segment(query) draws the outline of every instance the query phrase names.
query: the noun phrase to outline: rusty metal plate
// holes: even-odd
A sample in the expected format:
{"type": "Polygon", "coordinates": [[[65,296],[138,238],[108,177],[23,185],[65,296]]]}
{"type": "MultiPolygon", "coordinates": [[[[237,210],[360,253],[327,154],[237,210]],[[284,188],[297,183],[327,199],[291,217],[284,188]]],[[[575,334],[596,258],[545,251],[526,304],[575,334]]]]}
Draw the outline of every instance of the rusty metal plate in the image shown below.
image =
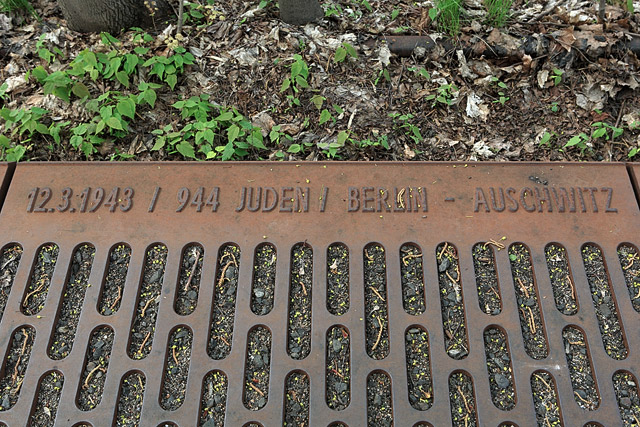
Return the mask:
{"type": "Polygon", "coordinates": [[[18,164],[0,218],[3,247],[0,278],[7,305],[0,323],[0,383],[14,392],[0,395],[0,421],[8,426],[55,425],[118,425],[127,410],[139,415],[130,425],[201,425],[214,411],[212,397],[226,388],[226,400],[217,398],[218,422],[227,426],[278,425],[289,415],[288,425],[365,425],[369,413],[370,425],[546,425],[545,417],[559,417],[557,425],[621,425],[621,416],[636,416],[640,318],[633,279],[640,233],[640,215],[626,166],[607,164],[246,163],[46,164],[18,164]],[[557,398],[551,415],[540,414],[542,395],[533,392],[541,387],[557,398]],[[619,412],[619,375],[636,388],[622,397],[632,413],[619,412]],[[327,289],[332,280],[349,290],[346,296],[327,289]],[[272,303],[253,304],[273,294],[272,303]],[[192,304],[180,302],[188,290],[192,304]],[[409,337],[423,337],[407,348],[409,337]]]}
{"type": "Polygon", "coordinates": [[[15,168],[15,165],[4,163],[0,163],[0,208],[4,201],[11,179],[13,172],[15,168]]]}
{"type": "Polygon", "coordinates": [[[627,166],[632,182],[635,193],[637,200],[640,193],[640,164],[636,163],[628,163],[627,166]]]}

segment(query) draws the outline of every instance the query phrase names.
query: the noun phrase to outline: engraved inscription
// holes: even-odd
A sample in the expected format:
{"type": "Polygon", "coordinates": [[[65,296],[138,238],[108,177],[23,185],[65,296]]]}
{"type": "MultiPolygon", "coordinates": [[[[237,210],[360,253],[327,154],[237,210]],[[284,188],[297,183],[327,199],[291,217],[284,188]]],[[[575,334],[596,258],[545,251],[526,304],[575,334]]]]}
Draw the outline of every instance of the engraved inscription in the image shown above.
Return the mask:
{"type": "MultiPolygon", "coordinates": [[[[221,209],[239,212],[266,213],[270,212],[287,213],[309,213],[310,209],[322,213],[326,212],[330,188],[324,185],[313,188],[292,185],[279,187],[265,186],[254,187],[250,186],[237,187],[229,192],[235,203],[227,198],[221,199],[220,186],[185,186],[171,192],[176,195],[175,199],[165,197],[160,186],[147,189],[138,199],[142,198],[148,213],[153,213],[160,207],[177,213],[202,212],[217,212],[221,209]]],[[[543,185],[536,186],[532,185],[518,188],[497,186],[469,188],[469,196],[473,195],[473,212],[478,213],[526,212],[531,213],[618,213],[612,187],[585,186],[581,187],[559,187],[543,185]]],[[[41,187],[31,188],[27,195],[27,213],[74,213],[127,212],[132,209],[134,192],[133,187],[86,187],[82,189],[41,187]]],[[[339,199],[348,213],[428,213],[428,200],[426,186],[383,187],[372,186],[347,186],[339,199]]],[[[445,197],[444,202],[455,201],[454,197],[445,197]]]]}
{"type": "Polygon", "coordinates": [[[68,212],[72,213],[77,212],[84,213],[103,212],[107,211],[113,213],[119,208],[121,212],[128,212],[133,206],[133,201],[134,191],[130,186],[123,189],[119,187],[113,187],[110,191],[100,187],[93,188],[88,186],[75,196],[73,189],[66,187],[61,190],[59,194],[48,187],[39,188],[35,187],[28,192],[27,197],[28,201],[27,206],[27,213],[54,212],[68,212]]]}
{"type": "Polygon", "coordinates": [[[389,189],[381,187],[353,187],[349,186],[347,193],[347,212],[354,212],[428,212],[427,195],[426,188],[422,187],[405,187],[389,189]]]}
{"type": "Polygon", "coordinates": [[[587,213],[597,213],[601,212],[612,213],[617,213],[619,209],[612,207],[613,188],[609,187],[598,188],[594,187],[548,187],[525,187],[517,189],[512,187],[493,187],[485,188],[479,187],[475,188],[473,212],[516,212],[520,209],[530,212],[587,213]]]}
{"type": "MultiPolygon", "coordinates": [[[[309,212],[309,197],[310,191],[309,187],[281,187],[277,189],[273,187],[242,187],[240,194],[240,199],[235,210],[237,212],[247,211],[252,212],[270,212],[276,210],[280,212],[309,212]]],[[[326,197],[326,192],[322,194],[326,197]]],[[[321,207],[324,208],[324,202],[321,207]]]]}
{"type": "MultiPolygon", "coordinates": [[[[179,205],[175,212],[181,212],[188,208],[195,209],[196,212],[202,212],[203,208],[210,208],[212,212],[217,212],[219,204],[219,187],[213,187],[209,192],[205,193],[205,187],[198,187],[193,193],[189,188],[183,187],[178,190],[177,199],[179,205]]],[[[150,206],[150,212],[153,210],[150,206]]],[[[153,203],[153,207],[155,207],[155,203],[153,203]]]]}

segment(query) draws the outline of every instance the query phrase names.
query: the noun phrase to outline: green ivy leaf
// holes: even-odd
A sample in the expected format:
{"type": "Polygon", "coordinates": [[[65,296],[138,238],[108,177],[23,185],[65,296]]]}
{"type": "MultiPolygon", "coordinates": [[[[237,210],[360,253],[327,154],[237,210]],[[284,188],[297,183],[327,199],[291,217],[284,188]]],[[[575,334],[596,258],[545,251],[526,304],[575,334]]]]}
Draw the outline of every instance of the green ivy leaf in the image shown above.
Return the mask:
{"type": "Polygon", "coordinates": [[[166,140],[166,138],[162,137],[159,138],[158,137],[154,145],[151,150],[151,151],[155,151],[159,150],[164,147],[166,140]]]}
{"type": "Polygon", "coordinates": [[[166,78],[166,82],[172,90],[174,89],[177,83],[177,78],[176,74],[167,74],[166,78]]]}
{"type": "Polygon", "coordinates": [[[124,71],[117,71],[119,72],[115,73],[116,78],[121,84],[127,88],[129,88],[130,83],[128,74],[124,71]]]}
{"type": "Polygon", "coordinates": [[[299,75],[302,70],[303,66],[303,64],[299,61],[297,61],[293,63],[291,67],[291,78],[294,78],[299,75]]]}
{"type": "Polygon", "coordinates": [[[135,55],[131,54],[126,54],[125,57],[125,63],[124,67],[125,71],[129,74],[132,74],[135,68],[139,63],[139,57],[135,55]]]}
{"type": "Polygon", "coordinates": [[[18,162],[24,155],[26,151],[25,147],[21,145],[17,145],[10,151],[12,152],[8,152],[6,158],[8,162],[18,162]]]}
{"type": "Polygon", "coordinates": [[[287,151],[290,153],[295,154],[300,152],[301,150],[302,152],[302,146],[299,144],[292,144],[288,149],[287,151]]]}
{"type": "Polygon", "coordinates": [[[110,128],[118,130],[123,130],[122,124],[120,119],[116,118],[118,117],[113,117],[108,118],[106,122],[106,123],[110,128]]]}
{"type": "Polygon", "coordinates": [[[195,154],[194,149],[192,145],[186,141],[182,141],[181,143],[176,145],[176,149],[182,156],[195,159],[195,154]]]}
{"type": "Polygon", "coordinates": [[[320,95],[317,95],[317,94],[312,97],[311,97],[310,101],[314,104],[317,109],[319,110],[322,108],[323,102],[324,102],[326,98],[320,95]]]}
{"type": "Polygon", "coordinates": [[[236,125],[235,124],[230,127],[229,127],[227,132],[228,134],[228,139],[229,143],[232,143],[236,140],[240,133],[240,128],[236,125]]]}
{"type": "Polygon", "coordinates": [[[210,143],[213,143],[214,136],[215,136],[214,132],[210,129],[206,129],[203,133],[203,136],[206,141],[210,143]]]}
{"type": "Polygon", "coordinates": [[[70,138],[69,142],[71,146],[77,149],[78,149],[83,142],[83,137],[78,135],[74,135],[70,138]]]}
{"type": "Polygon", "coordinates": [[[82,99],[88,98],[90,95],[89,88],[88,90],[87,86],[80,82],[78,82],[73,85],[71,90],[73,94],[82,99]]]}
{"type": "Polygon", "coordinates": [[[341,47],[336,50],[334,58],[334,62],[339,63],[339,62],[343,62],[345,60],[347,53],[346,49],[345,49],[341,47]]]}
{"type": "Polygon", "coordinates": [[[331,119],[332,115],[331,114],[327,109],[323,109],[320,115],[319,124],[320,125],[322,125],[331,119]]]}
{"type": "Polygon", "coordinates": [[[348,132],[346,131],[340,131],[337,138],[337,144],[339,144],[339,146],[344,146],[344,144],[348,137],[348,132]]]}
{"type": "Polygon", "coordinates": [[[49,74],[47,72],[42,66],[38,66],[31,71],[31,74],[39,81],[37,82],[43,83],[46,78],[47,78],[49,74]]]}
{"type": "Polygon", "coordinates": [[[309,86],[308,82],[307,81],[303,76],[299,75],[295,78],[297,86],[304,88],[308,88],[309,86]]]}
{"type": "Polygon", "coordinates": [[[129,98],[126,98],[119,101],[115,109],[122,115],[134,119],[135,117],[135,111],[136,107],[134,101],[129,98]]]}
{"type": "Polygon", "coordinates": [[[232,142],[228,142],[230,143],[226,144],[223,150],[222,156],[222,160],[225,161],[230,160],[233,156],[235,152],[234,146],[232,142]]]}
{"type": "Polygon", "coordinates": [[[583,135],[582,133],[580,134],[575,136],[570,139],[565,145],[565,147],[569,147],[577,145],[583,142],[583,135]]]}
{"type": "Polygon", "coordinates": [[[291,82],[289,78],[285,78],[283,81],[280,91],[281,92],[283,92],[287,90],[290,86],[291,82]]]}
{"type": "Polygon", "coordinates": [[[593,138],[600,138],[606,135],[606,128],[602,127],[595,130],[592,135],[593,138]]]}
{"type": "Polygon", "coordinates": [[[156,92],[152,89],[149,89],[144,92],[144,99],[153,109],[157,98],[156,92]]]}
{"type": "Polygon", "coordinates": [[[350,57],[357,58],[358,56],[357,52],[354,47],[350,44],[345,42],[343,42],[343,45],[350,57]]]}
{"type": "Polygon", "coordinates": [[[101,120],[97,123],[95,133],[98,134],[105,128],[106,124],[107,123],[103,120],[101,120]]]}

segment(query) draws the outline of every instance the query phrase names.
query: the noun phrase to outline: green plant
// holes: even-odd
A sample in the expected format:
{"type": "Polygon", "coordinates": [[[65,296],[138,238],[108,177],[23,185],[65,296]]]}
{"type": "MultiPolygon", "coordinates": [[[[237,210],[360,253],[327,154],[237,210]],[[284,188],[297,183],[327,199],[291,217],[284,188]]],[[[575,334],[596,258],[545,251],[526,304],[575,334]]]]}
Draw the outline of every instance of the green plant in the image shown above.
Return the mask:
{"type": "Polygon", "coordinates": [[[367,12],[372,12],[373,10],[368,0],[361,0],[361,2],[360,3],[369,11],[367,12]]]}
{"type": "Polygon", "coordinates": [[[550,77],[554,83],[554,86],[556,86],[560,84],[562,80],[562,76],[564,72],[562,70],[555,68],[552,70],[552,74],[550,77]]]}
{"type": "Polygon", "coordinates": [[[353,58],[357,59],[358,55],[354,47],[350,44],[346,42],[342,42],[342,47],[337,48],[334,57],[334,62],[338,63],[344,61],[348,55],[353,58]]]}
{"type": "Polygon", "coordinates": [[[18,144],[12,145],[11,140],[4,135],[0,134],[0,157],[3,161],[14,162],[20,161],[26,152],[26,148],[22,144],[18,144]]]}
{"type": "Polygon", "coordinates": [[[592,139],[602,138],[603,136],[607,140],[616,138],[623,134],[624,130],[621,128],[616,127],[604,122],[596,122],[591,125],[594,129],[591,136],[592,139]],[[609,135],[609,130],[611,130],[611,138],[609,135]]]}
{"type": "Polygon", "coordinates": [[[399,130],[403,133],[415,143],[417,144],[422,142],[424,140],[418,127],[411,123],[411,120],[416,117],[410,113],[404,114],[394,113],[390,113],[389,116],[393,120],[395,129],[399,130]]]}
{"type": "Polygon", "coordinates": [[[589,144],[590,140],[589,136],[584,133],[580,133],[569,140],[564,146],[564,148],[575,147],[580,149],[582,155],[586,149],[590,148],[589,144]]]}
{"type": "Polygon", "coordinates": [[[454,95],[459,89],[453,84],[443,84],[437,89],[437,93],[428,95],[424,98],[427,100],[432,100],[432,108],[439,104],[443,104],[449,106],[451,105],[455,96],[454,95]]]}
{"type": "Polygon", "coordinates": [[[41,120],[49,111],[37,107],[33,107],[27,110],[23,109],[14,109],[4,108],[0,109],[0,117],[4,122],[4,133],[0,133],[0,159],[12,162],[20,160],[24,155],[27,149],[24,144],[29,143],[33,135],[38,134],[45,135],[49,135],[49,128],[41,120]]]}
{"type": "Polygon", "coordinates": [[[500,105],[504,105],[510,98],[500,89],[502,89],[506,90],[510,88],[506,84],[496,77],[491,77],[491,82],[496,84],[498,88],[498,99],[494,99],[492,103],[499,103],[500,105]]]}
{"type": "Polygon", "coordinates": [[[6,101],[7,97],[6,92],[8,88],[8,84],[6,82],[0,85],[0,100],[5,101],[6,101]]]}
{"type": "Polygon", "coordinates": [[[269,133],[269,140],[275,145],[280,145],[282,139],[286,139],[291,142],[294,138],[284,132],[281,131],[281,127],[280,125],[276,125],[271,128],[271,129],[269,133]]]}
{"type": "Polygon", "coordinates": [[[173,104],[174,108],[179,109],[182,118],[189,121],[181,129],[175,130],[171,124],[151,132],[157,136],[152,150],[166,149],[169,154],[176,152],[187,158],[198,158],[198,154],[204,155],[208,160],[219,156],[223,161],[246,156],[250,148],[266,149],[260,128],[253,126],[250,121],[234,109],[227,109],[210,103],[208,95],[204,94],[197,97],[192,97],[185,101],[179,101],[173,104]]]}
{"type": "Polygon", "coordinates": [[[293,57],[293,61],[290,67],[290,75],[284,79],[281,87],[280,92],[284,92],[291,88],[293,95],[288,95],[287,97],[291,103],[299,106],[300,102],[297,96],[301,88],[309,88],[308,80],[309,72],[308,66],[301,56],[296,53],[293,57]]]}
{"type": "Polygon", "coordinates": [[[550,108],[553,113],[554,111],[554,113],[559,111],[559,103],[557,102],[552,102],[550,106],[548,107],[550,108]]]}
{"type": "Polygon", "coordinates": [[[44,60],[47,64],[51,64],[55,59],[57,55],[61,57],[64,56],[62,52],[59,48],[53,46],[53,53],[45,44],[46,40],[46,34],[42,34],[36,43],[36,50],[40,59],[44,60]]]}
{"type": "Polygon", "coordinates": [[[436,0],[435,5],[436,7],[429,10],[429,16],[436,24],[439,30],[452,36],[458,35],[460,31],[460,22],[462,13],[461,2],[460,0],[436,0]]]}
{"type": "Polygon", "coordinates": [[[154,56],[147,60],[143,65],[145,68],[151,66],[151,70],[148,75],[155,75],[162,81],[168,84],[172,91],[177,83],[177,76],[182,73],[184,69],[184,65],[189,65],[193,64],[195,59],[193,55],[181,46],[174,47],[174,54],[168,57],[162,56],[154,56]]]}
{"type": "Polygon", "coordinates": [[[408,70],[413,72],[416,74],[418,74],[428,80],[432,79],[431,78],[431,76],[429,72],[423,67],[419,68],[419,69],[416,67],[409,67],[408,70]]]}
{"type": "Polygon", "coordinates": [[[0,0],[0,12],[12,12],[19,11],[27,14],[39,19],[37,14],[29,0],[0,0]]]}
{"type": "MultiPolygon", "coordinates": [[[[194,2],[184,1],[184,5],[183,18],[184,24],[199,27],[207,26],[212,24],[217,20],[224,20],[225,16],[221,12],[214,9],[214,0],[207,0],[205,1],[198,1],[194,2]]],[[[272,0],[262,0],[259,5],[260,8],[266,8],[272,0]]]]}
{"type": "Polygon", "coordinates": [[[378,137],[376,140],[369,139],[369,138],[362,140],[357,140],[353,139],[349,140],[358,148],[363,148],[376,147],[381,146],[389,151],[390,147],[388,141],[388,135],[383,135],[378,137]]]}
{"type": "Polygon", "coordinates": [[[337,136],[335,142],[318,143],[318,147],[322,150],[327,157],[332,158],[336,156],[339,149],[343,148],[349,136],[348,131],[340,131],[337,136]]]}
{"type": "Polygon", "coordinates": [[[344,12],[339,4],[325,4],[325,17],[329,18],[329,17],[333,16],[337,16],[338,18],[344,12]]]}
{"type": "MultiPolygon", "coordinates": [[[[504,91],[498,90],[498,99],[494,100],[493,103],[499,103],[503,105],[511,98],[507,96],[506,96],[504,91]]],[[[496,84],[499,89],[502,89],[507,90],[508,86],[497,78],[492,76],[491,81],[496,84]]]]}
{"type": "Polygon", "coordinates": [[[550,141],[553,135],[550,133],[546,131],[545,131],[541,138],[539,142],[539,145],[543,145],[549,147],[551,146],[550,141]]]}
{"type": "Polygon", "coordinates": [[[512,7],[513,0],[484,0],[484,4],[487,10],[486,21],[489,24],[497,28],[501,28],[505,25],[510,13],[511,5],[512,7]]]}
{"type": "Polygon", "coordinates": [[[392,83],[391,82],[390,74],[386,68],[382,68],[377,74],[377,75],[374,80],[374,85],[377,86],[379,82],[383,79],[388,83],[392,83]]]}
{"type": "Polygon", "coordinates": [[[628,13],[632,14],[636,11],[635,10],[633,3],[634,3],[633,0],[617,0],[616,3],[618,3],[622,5],[622,6],[628,13]]]}

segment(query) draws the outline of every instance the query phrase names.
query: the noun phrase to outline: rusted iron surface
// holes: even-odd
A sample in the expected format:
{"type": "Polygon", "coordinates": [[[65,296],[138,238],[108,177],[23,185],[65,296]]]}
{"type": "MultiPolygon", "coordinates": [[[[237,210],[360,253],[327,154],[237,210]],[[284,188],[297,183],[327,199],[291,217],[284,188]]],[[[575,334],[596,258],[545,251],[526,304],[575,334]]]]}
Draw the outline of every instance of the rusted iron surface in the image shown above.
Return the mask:
{"type": "Polygon", "coordinates": [[[0,163],[0,205],[1,207],[5,197],[8,189],[15,166],[4,163],[0,163]]]}
{"type": "Polygon", "coordinates": [[[550,373],[555,381],[562,415],[567,426],[593,422],[616,426],[620,420],[611,377],[620,369],[640,377],[640,317],[632,306],[616,250],[623,241],[640,246],[640,214],[625,165],[599,164],[252,163],[200,164],[161,163],[129,164],[18,164],[0,218],[2,246],[15,241],[23,247],[22,257],[0,326],[0,355],[4,364],[8,345],[15,331],[30,325],[35,331],[35,340],[17,404],[0,412],[0,420],[9,426],[26,426],[42,374],[56,369],[65,376],[56,426],[69,426],[82,421],[98,427],[113,422],[121,379],[136,370],[146,377],[140,425],[154,426],[167,421],[183,426],[198,425],[203,379],[212,371],[222,371],[228,378],[225,426],[241,426],[253,420],[265,426],[282,425],[286,376],[295,370],[308,374],[310,386],[309,426],[327,426],[338,420],[352,427],[363,425],[367,415],[367,377],[374,371],[384,371],[391,379],[394,424],[407,427],[424,420],[435,426],[451,425],[449,375],[460,370],[472,377],[479,425],[496,425],[507,421],[523,427],[536,424],[530,377],[539,369],[550,373]],[[84,243],[94,245],[95,255],[71,353],[59,360],[52,360],[47,353],[74,250],[84,243]],[[628,350],[625,359],[612,359],[604,349],[581,253],[584,244],[591,241],[601,248],[628,350]],[[467,356],[456,361],[445,347],[436,249],[446,241],[457,248],[469,348],[467,356]],[[548,342],[548,356],[535,360],[525,351],[508,246],[519,241],[530,250],[542,321],[548,342]],[[129,341],[147,249],[160,243],[168,248],[151,351],[139,361],[128,356],[129,341]],[[305,358],[291,358],[287,332],[292,248],[298,244],[313,250],[312,289],[302,289],[311,295],[311,349],[305,358]],[[365,340],[365,261],[370,254],[364,250],[372,241],[384,247],[389,341],[386,357],[370,358],[365,340]],[[219,249],[231,243],[240,250],[235,318],[230,354],[215,360],[207,352],[215,286],[223,285],[226,272],[218,261],[219,249]],[[589,412],[577,405],[567,365],[562,330],[572,324],[585,332],[601,405],[589,412]],[[494,324],[504,331],[509,347],[516,397],[513,409],[504,412],[491,402],[485,347],[485,331],[494,324]],[[422,411],[409,403],[404,335],[417,324],[428,333],[433,392],[431,408],[422,411]],[[350,343],[351,376],[349,405],[340,411],[328,408],[325,389],[327,334],[336,325],[343,327],[350,343]],[[267,402],[260,410],[248,410],[243,403],[247,338],[258,324],[271,333],[267,402]],[[106,326],[115,332],[101,401],[94,409],[82,411],[75,402],[82,387],[87,345],[95,331],[106,326]],[[180,325],[192,332],[185,401],[176,410],[164,410],[159,398],[165,366],[173,357],[166,343],[180,325]],[[488,315],[480,308],[472,255],[473,245],[492,241],[508,248],[500,251],[493,242],[502,308],[499,314],[488,315]],[[579,308],[576,315],[562,315],[555,306],[544,248],[553,241],[566,248],[579,308]],[[22,314],[21,307],[39,247],[50,241],[60,248],[45,306],[35,315],[22,314]],[[277,251],[274,307],[260,316],[250,310],[255,249],[268,241],[277,251]],[[111,248],[125,242],[131,249],[130,265],[118,312],[108,316],[100,315],[97,308],[111,248]],[[340,241],[349,251],[349,310],[339,317],[327,310],[327,248],[340,241]],[[179,315],[174,310],[183,248],[196,243],[204,250],[198,304],[191,314],[179,315]],[[403,260],[400,248],[411,242],[422,251],[426,300],[423,311],[412,314],[405,312],[400,277],[403,260]],[[261,195],[260,203],[249,203],[241,197],[249,193],[261,195]]]}
{"type": "Polygon", "coordinates": [[[385,39],[389,47],[390,51],[400,56],[407,57],[411,55],[416,47],[421,47],[428,50],[435,48],[435,42],[428,36],[386,36],[385,39]]]}

